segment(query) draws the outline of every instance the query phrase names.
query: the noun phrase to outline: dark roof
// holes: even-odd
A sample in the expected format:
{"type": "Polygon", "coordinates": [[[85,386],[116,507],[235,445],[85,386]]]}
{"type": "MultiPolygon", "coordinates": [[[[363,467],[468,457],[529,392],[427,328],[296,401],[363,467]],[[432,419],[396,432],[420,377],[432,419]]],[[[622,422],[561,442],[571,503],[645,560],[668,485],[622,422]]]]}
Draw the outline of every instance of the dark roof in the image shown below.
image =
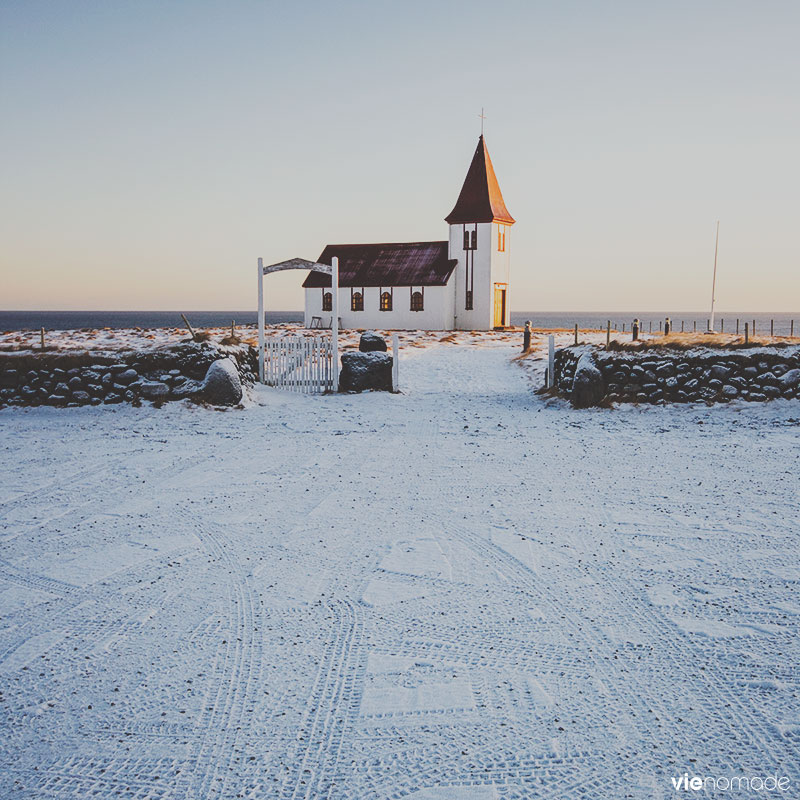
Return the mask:
{"type": "Polygon", "coordinates": [[[485,142],[483,135],[481,135],[459,197],[454,208],[445,219],[450,224],[485,222],[495,221],[510,224],[516,222],[506,208],[485,142]]]}
{"type": "MultiPolygon", "coordinates": [[[[454,259],[448,259],[448,242],[444,241],[429,242],[327,245],[317,261],[324,264],[331,264],[331,260],[335,255],[339,260],[339,286],[425,286],[445,285],[458,262],[454,259]]],[[[331,276],[318,272],[310,272],[303,283],[303,288],[331,287],[331,276]]]]}

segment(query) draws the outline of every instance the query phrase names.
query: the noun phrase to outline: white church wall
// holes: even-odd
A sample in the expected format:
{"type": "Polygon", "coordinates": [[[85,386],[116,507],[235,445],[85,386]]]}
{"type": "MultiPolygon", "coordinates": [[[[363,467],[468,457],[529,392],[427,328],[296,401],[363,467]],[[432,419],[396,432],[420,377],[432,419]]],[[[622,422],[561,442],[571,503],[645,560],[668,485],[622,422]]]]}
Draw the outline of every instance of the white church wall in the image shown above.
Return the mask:
{"type": "Polygon", "coordinates": [[[463,330],[488,330],[494,327],[493,313],[494,307],[492,265],[493,223],[475,223],[466,225],[468,230],[477,229],[477,248],[474,252],[473,310],[466,309],[466,252],[463,248],[463,234],[464,226],[460,224],[449,226],[450,257],[458,259],[458,265],[455,271],[455,328],[463,330]]]}
{"type": "MultiPolygon", "coordinates": [[[[384,291],[392,288],[392,311],[380,311],[380,297],[381,287],[364,287],[364,311],[351,311],[351,287],[339,287],[339,315],[344,329],[371,329],[375,328],[405,330],[451,330],[453,326],[453,275],[448,286],[424,286],[424,307],[422,311],[410,311],[410,286],[382,287],[384,291]]],[[[322,310],[322,290],[318,288],[305,289],[305,302],[304,325],[310,327],[313,316],[321,317],[323,326],[330,327],[333,312],[322,310]]],[[[422,288],[415,286],[415,290],[422,288]]]]}
{"type": "Polygon", "coordinates": [[[510,325],[511,275],[510,259],[512,227],[498,223],[492,223],[491,273],[492,297],[492,310],[493,308],[493,288],[496,283],[506,284],[507,291],[506,298],[506,317],[502,324],[510,325]],[[498,229],[504,229],[505,235],[505,251],[500,251],[498,247],[498,229]]]}

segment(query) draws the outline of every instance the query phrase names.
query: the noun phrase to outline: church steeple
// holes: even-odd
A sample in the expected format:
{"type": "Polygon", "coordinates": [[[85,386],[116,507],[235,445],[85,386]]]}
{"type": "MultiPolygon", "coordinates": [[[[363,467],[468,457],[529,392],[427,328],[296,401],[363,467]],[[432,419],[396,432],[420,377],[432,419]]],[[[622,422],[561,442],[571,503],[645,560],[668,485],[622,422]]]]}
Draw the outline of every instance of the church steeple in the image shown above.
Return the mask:
{"type": "Polygon", "coordinates": [[[511,226],[515,221],[506,208],[482,133],[455,207],[445,219],[450,224],[499,222],[511,226]]]}

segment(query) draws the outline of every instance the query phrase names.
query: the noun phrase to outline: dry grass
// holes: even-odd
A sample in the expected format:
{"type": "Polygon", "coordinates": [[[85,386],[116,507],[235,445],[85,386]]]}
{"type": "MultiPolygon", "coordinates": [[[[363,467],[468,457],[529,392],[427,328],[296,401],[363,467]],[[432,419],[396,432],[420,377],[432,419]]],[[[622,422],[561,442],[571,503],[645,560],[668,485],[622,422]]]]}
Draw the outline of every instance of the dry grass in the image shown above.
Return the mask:
{"type": "Polygon", "coordinates": [[[693,333],[677,333],[664,336],[654,336],[636,341],[620,341],[612,339],[607,349],[611,351],[677,350],[687,350],[702,347],[709,347],[732,350],[753,347],[775,346],[780,347],[800,344],[800,337],[766,337],[760,336],[750,337],[746,344],[744,337],[728,334],[693,333]]]}

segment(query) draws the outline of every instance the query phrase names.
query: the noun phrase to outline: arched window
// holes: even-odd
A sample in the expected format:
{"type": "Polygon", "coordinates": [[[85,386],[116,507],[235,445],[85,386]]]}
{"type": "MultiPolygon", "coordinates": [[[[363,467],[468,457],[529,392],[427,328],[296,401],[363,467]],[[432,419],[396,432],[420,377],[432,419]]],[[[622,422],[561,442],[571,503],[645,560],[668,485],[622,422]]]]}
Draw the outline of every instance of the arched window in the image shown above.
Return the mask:
{"type": "Polygon", "coordinates": [[[471,249],[476,251],[477,247],[477,229],[476,229],[472,231],[471,232],[471,249]]]}
{"type": "Polygon", "coordinates": [[[424,300],[422,291],[415,291],[411,293],[410,306],[410,311],[423,311],[424,307],[424,300]]]}
{"type": "Polygon", "coordinates": [[[363,311],[364,309],[363,294],[358,291],[354,291],[351,297],[351,311],[363,311]]]}
{"type": "Polygon", "coordinates": [[[392,294],[388,291],[383,291],[380,296],[380,311],[392,311],[392,294]]]}
{"type": "Polygon", "coordinates": [[[322,311],[332,311],[332,292],[323,292],[322,305],[322,311]]]}

